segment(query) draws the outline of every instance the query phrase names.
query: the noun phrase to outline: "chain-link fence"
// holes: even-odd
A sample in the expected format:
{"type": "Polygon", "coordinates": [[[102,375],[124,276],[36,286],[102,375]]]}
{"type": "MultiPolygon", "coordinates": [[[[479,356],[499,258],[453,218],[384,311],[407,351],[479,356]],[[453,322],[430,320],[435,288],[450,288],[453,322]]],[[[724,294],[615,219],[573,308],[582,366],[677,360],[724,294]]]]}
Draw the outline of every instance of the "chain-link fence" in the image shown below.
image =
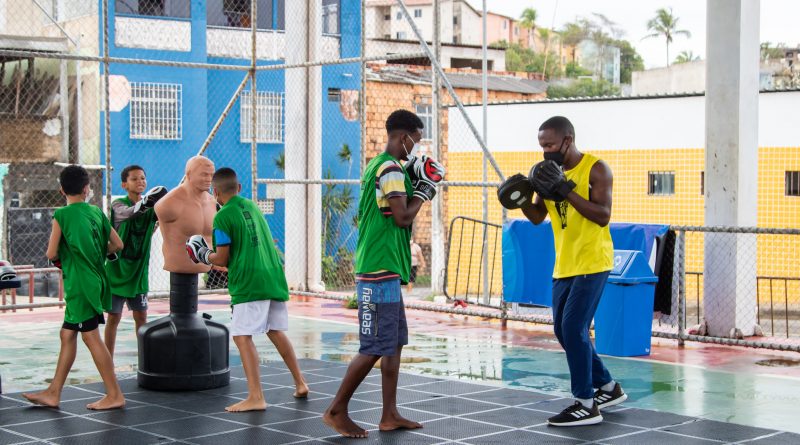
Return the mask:
{"type": "Polygon", "coordinates": [[[678,339],[780,349],[800,350],[800,257],[798,253],[800,229],[741,228],[673,226],[676,233],[673,296],[668,312],[654,325],[655,335],[678,339]]]}
{"type": "MultiPolygon", "coordinates": [[[[436,2],[408,6],[397,0],[340,1],[228,0],[173,1],[115,0],[20,0],[0,3],[0,98],[1,256],[17,264],[43,267],[52,211],[64,204],[56,178],[64,164],[79,163],[90,169],[94,194],[91,202],[108,210],[110,201],[126,194],[119,174],[127,165],[138,164],[146,171],[148,186],[176,187],[183,178],[185,161],[198,153],[238,172],[244,196],[256,200],[271,228],[274,242],[284,259],[287,277],[294,291],[342,298],[352,294],[360,177],[366,163],[386,148],[385,118],[400,107],[418,113],[425,125],[423,152],[443,162],[448,180],[415,220],[413,234],[426,259],[419,267],[416,287],[424,297],[441,294],[502,308],[502,246],[499,228],[508,218],[522,218],[520,211],[505,212],[495,198],[497,185],[505,175],[526,171],[542,157],[532,130],[547,114],[583,115],[590,104],[578,101],[558,104],[559,110],[527,111],[499,105],[486,113],[474,104],[531,102],[545,98],[547,84],[539,74],[506,72],[503,49],[475,45],[469,7],[457,11],[436,2]]],[[[672,279],[655,308],[664,314],[655,324],[657,335],[679,335],[681,322],[687,331],[737,337],[757,333],[790,339],[794,336],[798,286],[795,235],[786,233],[714,234],[678,228],[674,249],[686,263],[671,257],[672,279]],[[721,332],[732,318],[740,332],[721,332]]],[[[659,147],[653,142],[612,146],[594,137],[586,151],[599,151],[615,173],[615,221],[703,225],[703,152],[699,145],[659,147]]],[[[784,202],[784,189],[766,181],[787,179],[785,196],[796,196],[800,161],[796,147],[761,147],[762,157],[780,163],[759,163],[760,201],[770,206],[758,219],[761,226],[796,227],[797,204],[784,202]]],[[[169,282],[163,264],[161,235],[157,230],[152,247],[149,288],[155,293],[167,291],[169,282]]],[[[215,272],[203,279],[209,290],[224,291],[226,275],[215,272]]],[[[688,97],[673,110],[691,110],[701,99],[688,97]]],[[[36,295],[52,295],[45,285],[37,284],[36,295]]],[[[547,318],[509,314],[513,318],[543,321],[547,318]]],[[[610,108],[598,114],[613,116],[620,110],[610,108]]],[[[50,284],[53,276],[34,280],[50,284]]]]}
{"type": "MultiPolygon", "coordinates": [[[[257,201],[271,227],[274,241],[285,261],[287,277],[295,290],[352,292],[360,174],[367,161],[383,150],[386,140],[384,120],[392,110],[402,108],[417,112],[425,123],[425,151],[447,163],[442,127],[443,103],[455,104],[453,85],[436,88],[444,71],[430,56],[442,50],[435,38],[422,46],[415,21],[420,11],[406,9],[402,2],[344,2],[333,0],[302,2],[262,0],[178,2],[102,0],[96,2],[27,0],[4,3],[0,50],[0,140],[3,183],[2,256],[17,264],[46,265],[45,250],[53,211],[64,204],[56,178],[62,166],[78,162],[92,171],[93,203],[108,211],[110,202],[127,194],[120,173],[129,164],[143,167],[149,187],[162,184],[171,190],[182,182],[185,162],[197,153],[237,171],[243,186],[242,194],[257,201]],[[387,39],[379,29],[387,19],[374,13],[388,5],[391,25],[405,27],[404,34],[387,39]]],[[[434,210],[427,205],[415,223],[414,235],[424,253],[417,284],[441,290],[444,272],[447,190],[443,190],[434,210]]],[[[163,270],[162,237],[156,230],[151,251],[150,288],[153,293],[168,290],[168,274],[163,270]]],[[[225,273],[214,272],[203,278],[209,289],[224,289],[225,273]]],[[[476,73],[458,91],[474,99],[476,73]]],[[[431,20],[432,8],[425,10],[425,20],[431,20]]]]}

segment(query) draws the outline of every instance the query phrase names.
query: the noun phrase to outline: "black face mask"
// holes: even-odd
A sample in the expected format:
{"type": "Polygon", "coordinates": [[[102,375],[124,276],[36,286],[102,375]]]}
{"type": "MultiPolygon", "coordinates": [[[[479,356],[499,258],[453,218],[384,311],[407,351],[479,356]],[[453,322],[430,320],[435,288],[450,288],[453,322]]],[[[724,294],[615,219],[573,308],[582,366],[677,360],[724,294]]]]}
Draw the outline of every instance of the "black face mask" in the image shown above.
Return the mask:
{"type": "Polygon", "coordinates": [[[564,138],[557,152],[543,152],[543,156],[545,160],[551,160],[555,162],[560,166],[562,166],[564,162],[564,158],[565,156],[562,150],[566,138],[564,138]]]}

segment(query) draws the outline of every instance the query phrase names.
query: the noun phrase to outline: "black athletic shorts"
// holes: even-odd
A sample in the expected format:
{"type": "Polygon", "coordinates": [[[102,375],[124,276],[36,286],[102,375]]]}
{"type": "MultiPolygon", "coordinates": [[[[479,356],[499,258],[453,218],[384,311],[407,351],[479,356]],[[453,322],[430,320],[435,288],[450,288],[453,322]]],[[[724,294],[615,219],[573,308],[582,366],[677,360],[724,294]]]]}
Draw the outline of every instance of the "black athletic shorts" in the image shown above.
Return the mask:
{"type": "Polygon", "coordinates": [[[105,319],[103,314],[101,313],[89,319],[79,323],[69,323],[65,321],[62,326],[63,330],[64,329],[81,332],[89,332],[99,328],[99,324],[105,324],[105,319]]]}

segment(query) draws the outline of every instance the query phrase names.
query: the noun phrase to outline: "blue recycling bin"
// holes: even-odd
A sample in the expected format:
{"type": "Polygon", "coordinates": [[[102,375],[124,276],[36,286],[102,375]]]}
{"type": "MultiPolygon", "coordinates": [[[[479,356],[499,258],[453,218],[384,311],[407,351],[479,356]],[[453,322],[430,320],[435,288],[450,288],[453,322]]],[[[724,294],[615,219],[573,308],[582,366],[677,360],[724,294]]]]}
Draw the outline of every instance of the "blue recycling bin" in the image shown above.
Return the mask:
{"type": "Polygon", "coordinates": [[[655,287],[658,280],[640,251],[632,250],[614,250],[614,267],[610,273],[594,318],[595,336],[595,346],[598,353],[622,357],[649,355],[651,346],[652,320],[655,287]]]}

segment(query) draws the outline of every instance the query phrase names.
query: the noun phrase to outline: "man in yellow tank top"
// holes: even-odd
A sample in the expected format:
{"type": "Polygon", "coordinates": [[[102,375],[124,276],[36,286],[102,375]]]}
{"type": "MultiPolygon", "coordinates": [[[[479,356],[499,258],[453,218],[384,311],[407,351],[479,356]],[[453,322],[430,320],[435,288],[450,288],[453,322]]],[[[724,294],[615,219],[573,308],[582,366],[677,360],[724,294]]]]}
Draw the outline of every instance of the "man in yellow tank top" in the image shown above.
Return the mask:
{"type": "Polygon", "coordinates": [[[576,400],[574,404],[549,419],[548,424],[556,426],[574,426],[596,424],[603,420],[600,409],[623,403],[627,396],[613,379],[595,350],[589,336],[589,329],[613,263],[613,246],[608,226],[611,214],[613,177],[610,168],[595,156],[580,152],[575,145],[575,130],[568,118],[557,116],[546,120],[539,128],[538,141],[544,152],[545,161],[553,161],[561,167],[547,179],[547,190],[560,190],[555,196],[537,188],[536,181],[531,181],[537,194],[533,202],[526,202],[522,207],[523,214],[534,224],[539,224],[549,215],[554,234],[556,259],[553,275],[553,305],[554,331],[566,354],[571,377],[571,391],[576,400]],[[542,194],[553,199],[543,199],[542,194]]]}

